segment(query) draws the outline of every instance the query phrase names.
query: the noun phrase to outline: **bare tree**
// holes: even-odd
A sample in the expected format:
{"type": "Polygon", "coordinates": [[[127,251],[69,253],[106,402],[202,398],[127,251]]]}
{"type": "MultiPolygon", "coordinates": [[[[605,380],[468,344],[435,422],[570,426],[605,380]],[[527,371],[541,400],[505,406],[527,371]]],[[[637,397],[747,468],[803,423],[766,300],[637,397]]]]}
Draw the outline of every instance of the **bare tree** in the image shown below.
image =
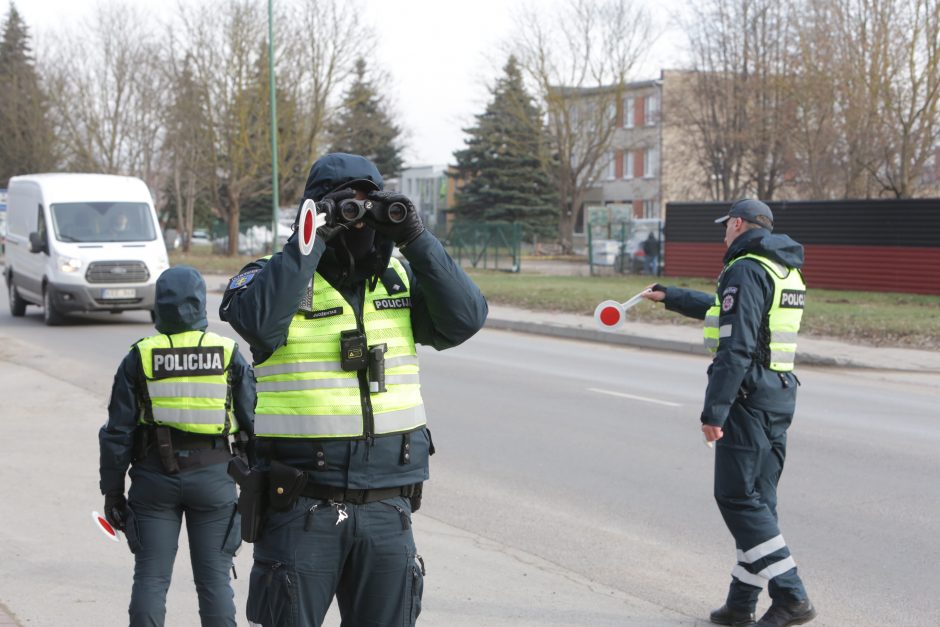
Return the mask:
{"type": "MultiPolygon", "coordinates": [[[[194,79],[191,67],[192,60],[187,56],[178,61],[169,53],[166,69],[172,89],[172,101],[166,110],[164,121],[166,128],[165,149],[170,170],[173,203],[176,213],[177,230],[182,235],[182,247],[185,252],[189,251],[194,227],[195,211],[198,201],[207,202],[212,196],[213,174],[211,170],[213,164],[211,130],[207,115],[208,107],[203,97],[204,93],[194,79]]],[[[173,39],[170,35],[171,48],[173,39]]]]}
{"type": "Polygon", "coordinates": [[[181,33],[181,51],[191,62],[191,70],[208,128],[207,138],[211,145],[210,158],[206,172],[212,182],[211,189],[216,209],[228,226],[228,251],[231,256],[237,254],[242,202],[262,189],[265,171],[270,171],[270,137],[268,133],[269,123],[265,116],[267,88],[259,71],[264,61],[263,53],[266,39],[266,20],[257,5],[244,0],[220,1],[181,8],[179,18],[181,33]]]}
{"type": "MultiPolygon", "coordinates": [[[[267,20],[256,3],[243,0],[218,1],[200,6],[180,9],[180,51],[188,57],[212,148],[205,173],[213,181],[211,188],[217,212],[228,224],[229,254],[236,254],[242,208],[246,201],[272,195],[270,105],[268,70],[267,20]]],[[[297,197],[303,188],[307,168],[325,141],[324,128],[342,81],[348,77],[361,42],[369,40],[369,30],[357,27],[356,11],[336,0],[300,0],[279,7],[275,20],[275,68],[277,83],[277,117],[279,184],[283,198],[297,197]]]]}
{"type": "Polygon", "coordinates": [[[940,95],[940,5],[934,0],[806,0],[801,21],[797,94],[800,130],[795,136],[797,151],[803,164],[800,180],[807,182],[807,191],[817,197],[868,197],[886,195],[908,198],[917,192],[920,176],[934,156],[938,137],[938,99],[940,95]]]}
{"type": "Polygon", "coordinates": [[[130,174],[142,177],[154,191],[162,189],[163,169],[160,150],[163,128],[160,118],[167,90],[161,80],[159,51],[145,15],[128,3],[113,2],[99,5],[94,16],[75,29],[59,34],[57,49],[53,50],[44,67],[44,74],[47,78],[57,134],[67,167],[84,171],[130,174]]]}
{"type": "Polygon", "coordinates": [[[879,8],[891,17],[886,23],[889,57],[880,103],[884,131],[880,158],[871,173],[881,190],[898,198],[911,197],[916,193],[919,179],[928,161],[935,157],[940,127],[937,108],[940,101],[940,4],[935,0],[882,0],[879,8]]]}
{"type": "Polygon", "coordinates": [[[516,34],[510,43],[511,50],[546,111],[552,151],[551,160],[545,165],[553,171],[560,200],[559,239],[564,250],[571,251],[574,227],[578,220],[586,194],[596,183],[609,159],[611,141],[618,126],[617,108],[622,100],[625,86],[652,40],[650,18],[647,12],[625,0],[571,0],[552,16],[539,7],[530,6],[518,16],[516,34]]]}
{"type": "Polygon", "coordinates": [[[797,170],[794,177],[794,193],[799,197],[821,199],[841,197],[845,186],[846,172],[845,146],[841,114],[845,109],[840,98],[840,91],[836,77],[840,72],[842,39],[833,36],[837,13],[831,0],[807,0],[801,12],[801,28],[796,30],[796,52],[794,78],[795,127],[790,142],[797,170]]]}
{"type": "Polygon", "coordinates": [[[361,21],[362,7],[358,1],[326,0],[301,0],[279,15],[280,33],[277,38],[284,43],[277,61],[279,90],[283,90],[286,101],[296,103],[297,109],[292,115],[283,135],[279,135],[279,149],[282,197],[298,199],[303,189],[308,167],[322,153],[328,141],[326,129],[335,111],[341,89],[353,75],[356,58],[363,53],[363,46],[376,38],[373,29],[361,21]]]}
{"type": "Polygon", "coordinates": [[[704,183],[715,200],[727,200],[751,194],[768,199],[773,198],[787,174],[793,167],[787,140],[793,129],[794,110],[791,53],[787,43],[792,30],[790,3],[776,0],[709,0],[694,7],[692,17],[686,24],[696,75],[691,101],[684,112],[686,124],[695,130],[693,134],[704,183]]]}

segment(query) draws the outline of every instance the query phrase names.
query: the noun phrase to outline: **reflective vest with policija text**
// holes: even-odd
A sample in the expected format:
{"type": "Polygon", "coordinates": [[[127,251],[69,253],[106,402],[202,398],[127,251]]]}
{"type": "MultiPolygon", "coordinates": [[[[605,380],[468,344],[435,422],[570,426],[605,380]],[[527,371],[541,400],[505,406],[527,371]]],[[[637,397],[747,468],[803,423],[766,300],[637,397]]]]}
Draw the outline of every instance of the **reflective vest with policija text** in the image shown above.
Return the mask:
{"type": "MultiPolygon", "coordinates": [[[[723,270],[722,274],[735,263],[743,259],[752,259],[758,262],[766,269],[774,284],[774,292],[773,303],[768,313],[767,325],[770,332],[769,345],[762,347],[764,355],[767,355],[766,365],[772,370],[781,372],[793,370],[797,343],[797,337],[805,304],[806,285],[800,270],[792,269],[759,255],[747,254],[732,260],[723,270]]],[[[719,324],[719,319],[722,309],[721,297],[716,292],[714,305],[708,309],[705,320],[704,333],[705,346],[712,352],[717,351],[723,331],[719,324]]],[[[735,294],[730,298],[738,298],[735,294]]],[[[726,332],[730,333],[730,325],[726,332]]]]}
{"type": "Polygon", "coordinates": [[[138,423],[170,427],[186,432],[208,435],[227,435],[238,431],[238,424],[233,418],[229,374],[235,348],[235,341],[213,333],[197,330],[170,335],[160,334],[139,341],[135,346],[139,352],[146,383],[146,394],[143,400],[143,411],[138,423]]]}
{"type": "Polygon", "coordinates": [[[418,362],[411,324],[411,295],[409,281],[401,263],[393,257],[388,265],[399,277],[390,294],[384,281],[377,281],[373,290],[366,286],[361,320],[357,318],[352,305],[318,273],[314,275],[310,311],[298,311],[291,321],[286,342],[262,363],[255,366],[257,381],[257,402],[255,416],[255,435],[261,437],[300,438],[358,438],[410,432],[426,425],[425,411],[420,391],[418,362]],[[386,392],[370,392],[367,368],[345,372],[341,366],[341,333],[357,330],[365,334],[365,345],[370,349],[381,344],[387,345],[384,355],[386,392]]]}

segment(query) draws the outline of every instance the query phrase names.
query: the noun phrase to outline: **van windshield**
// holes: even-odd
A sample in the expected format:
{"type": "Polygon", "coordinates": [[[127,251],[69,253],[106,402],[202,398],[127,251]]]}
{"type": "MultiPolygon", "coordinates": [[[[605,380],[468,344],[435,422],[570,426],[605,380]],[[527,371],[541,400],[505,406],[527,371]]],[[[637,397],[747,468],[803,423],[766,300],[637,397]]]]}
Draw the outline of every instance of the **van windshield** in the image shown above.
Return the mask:
{"type": "Polygon", "coordinates": [[[147,203],[119,202],[53,203],[50,208],[54,233],[57,240],[65,242],[128,242],[151,241],[157,239],[150,209],[147,203]]]}

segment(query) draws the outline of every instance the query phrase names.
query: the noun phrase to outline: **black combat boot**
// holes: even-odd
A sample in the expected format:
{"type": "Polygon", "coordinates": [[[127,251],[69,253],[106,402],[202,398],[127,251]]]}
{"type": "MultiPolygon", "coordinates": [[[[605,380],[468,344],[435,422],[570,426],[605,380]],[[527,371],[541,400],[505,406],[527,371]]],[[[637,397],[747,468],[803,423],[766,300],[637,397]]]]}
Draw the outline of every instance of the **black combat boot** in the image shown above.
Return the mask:
{"type": "Polygon", "coordinates": [[[817,614],[815,609],[809,599],[796,604],[786,604],[774,602],[768,610],[762,617],[760,621],[755,624],[755,627],[786,627],[796,625],[801,625],[809,622],[815,618],[817,614]]]}
{"type": "Polygon", "coordinates": [[[710,613],[710,621],[715,624],[736,627],[740,627],[753,625],[755,620],[755,614],[753,611],[731,608],[726,604],[710,613]]]}

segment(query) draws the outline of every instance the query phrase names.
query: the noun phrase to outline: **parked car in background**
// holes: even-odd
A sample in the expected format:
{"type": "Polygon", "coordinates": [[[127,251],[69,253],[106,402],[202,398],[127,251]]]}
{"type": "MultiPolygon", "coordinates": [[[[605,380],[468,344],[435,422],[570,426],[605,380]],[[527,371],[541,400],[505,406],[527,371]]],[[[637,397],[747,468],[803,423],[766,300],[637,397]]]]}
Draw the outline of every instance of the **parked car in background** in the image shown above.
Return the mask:
{"type": "Polygon", "coordinates": [[[192,234],[190,243],[192,247],[211,247],[211,241],[208,232],[204,230],[194,230],[192,234]]]}
{"type": "MultiPolygon", "coordinates": [[[[626,233],[626,238],[623,244],[623,254],[618,253],[615,259],[614,264],[618,271],[623,273],[638,274],[645,273],[645,259],[644,244],[650,233],[654,233],[662,247],[662,222],[658,219],[634,219],[629,224],[626,233]]],[[[658,265],[662,266],[662,254],[659,255],[658,265]]]]}

